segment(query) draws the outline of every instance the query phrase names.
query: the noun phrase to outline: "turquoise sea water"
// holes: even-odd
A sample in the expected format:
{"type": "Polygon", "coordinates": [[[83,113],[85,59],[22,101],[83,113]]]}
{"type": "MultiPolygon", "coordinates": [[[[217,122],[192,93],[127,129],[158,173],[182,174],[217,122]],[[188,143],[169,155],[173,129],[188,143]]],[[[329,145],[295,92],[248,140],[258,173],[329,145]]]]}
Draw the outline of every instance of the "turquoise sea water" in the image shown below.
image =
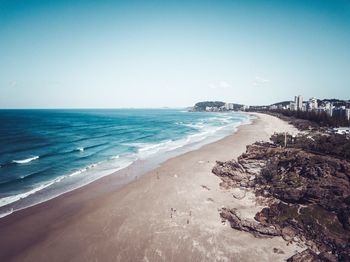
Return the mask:
{"type": "Polygon", "coordinates": [[[0,216],[50,198],[83,185],[128,166],[138,159],[148,159],[167,152],[211,142],[233,132],[235,127],[250,120],[246,114],[238,113],[213,113],[187,112],[183,110],[167,109],[112,109],[110,110],[0,110],[0,216]]]}

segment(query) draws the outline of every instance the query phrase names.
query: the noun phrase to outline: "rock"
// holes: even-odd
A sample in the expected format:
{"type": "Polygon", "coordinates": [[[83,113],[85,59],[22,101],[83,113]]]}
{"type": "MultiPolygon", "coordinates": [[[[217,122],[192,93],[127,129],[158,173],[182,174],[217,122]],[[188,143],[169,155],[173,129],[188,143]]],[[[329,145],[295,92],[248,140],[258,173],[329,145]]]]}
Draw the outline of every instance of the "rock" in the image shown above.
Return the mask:
{"type": "Polygon", "coordinates": [[[225,220],[229,221],[230,224],[232,228],[243,231],[249,232],[253,234],[258,237],[269,236],[278,236],[280,235],[278,231],[272,226],[266,226],[255,221],[252,221],[241,219],[234,210],[223,208],[220,214],[221,218],[225,220]]]}
{"type": "Polygon", "coordinates": [[[316,253],[309,249],[307,249],[299,253],[298,253],[294,255],[288,259],[287,258],[287,262],[321,262],[321,261],[318,257],[316,253]]]}
{"type": "Polygon", "coordinates": [[[293,237],[292,241],[295,242],[299,243],[300,242],[300,238],[296,236],[294,237],[293,237]]]}
{"type": "Polygon", "coordinates": [[[245,181],[241,181],[239,184],[240,187],[247,188],[249,185],[250,184],[245,181]]]}
{"type": "MultiPolygon", "coordinates": [[[[256,221],[242,220],[229,210],[221,213],[230,223],[233,228],[249,232],[255,235],[262,235],[266,234],[281,235],[286,241],[305,242],[311,252],[321,252],[326,257],[330,252],[341,261],[350,261],[350,163],[346,160],[340,158],[343,147],[338,150],[331,149],[334,155],[321,154],[306,150],[309,139],[302,142],[302,147],[294,147],[290,143],[286,149],[274,143],[256,143],[247,147],[246,153],[242,154],[238,159],[225,162],[217,162],[212,172],[223,180],[219,185],[225,188],[234,188],[241,187],[251,189],[255,194],[257,198],[270,199],[267,207],[262,210],[255,215],[256,221]]],[[[241,198],[239,191],[235,189],[233,197],[237,199],[241,198]]],[[[331,143],[324,148],[331,147],[331,143]]]]}
{"type": "Polygon", "coordinates": [[[286,253],[282,250],[277,248],[273,248],[273,252],[279,254],[284,254],[286,253]]]}
{"type": "Polygon", "coordinates": [[[239,182],[245,179],[247,179],[244,168],[236,161],[234,160],[230,160],[232,161],[223,162],[217,161],[217,163],[214,167],[212,171],[215,174],[220,177],[224,177],[228,178],[234,182],[239,182]]]}
{"type": "Polygon", "coordinates": [[[318,257],[319,257],[321,261],[328,262],[337,262],[337,258],[332,254],[327,252],[323,252],[319,254],[318,257]]]}
{"type": "Polygon", "coordinates": [[[245,198],[246,194],[246,191],[238,188],[234,188],[233,191],[234,192],[232,194],[234,198],[240,200],[244,198],[245,198]]]}
{"type": "Polygon", "coordinates": [[[312,241],[311,240],[307,240],[305,243],[307,247],[308,246],[312,251],[317,252],[319,251],[316,244],[312,241]]]}
{"type": "Polygon", "coordinates": [[[287,227],[282,228],[281,235],[282,233],[282,237],[284,240],[289,242],[290,241],[295,238],[296,233],[295,232],[291,227],[287,226],[287,227]]]}
{"type": "Polygon", "coordinates": [[[253,175],[249,177],[249,181],[254,181],[256,177],[257,176],[253,175]]]}

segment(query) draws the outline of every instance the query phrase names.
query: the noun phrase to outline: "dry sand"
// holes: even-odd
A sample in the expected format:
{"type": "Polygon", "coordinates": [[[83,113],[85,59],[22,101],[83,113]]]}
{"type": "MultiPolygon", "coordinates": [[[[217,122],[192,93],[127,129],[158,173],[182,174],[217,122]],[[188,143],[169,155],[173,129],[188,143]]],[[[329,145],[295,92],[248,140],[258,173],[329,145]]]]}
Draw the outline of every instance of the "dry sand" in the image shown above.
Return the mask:
{"type": "MultiPolygon", "coordinates": [[[[95,189],[97,185],[93,183],[85,187],[42,204],[16,213],[0,220],[0,261],[7,261],[139,261],[282,261],[294,254],[298,248],[294,245],[288,245],[281,237],[269,238],[256,238],[250,234],[232,229],[228,224],[222,224],[218,209],[222,207],[237,208],[243,217],[252,218],[262,207],[255,203],[254,194],[248,194],[241,201],[232,197],[233,190],[224,190],[219,187],[220,179],[210,172],[217,160],[223,161],[238,157],[244,151],[247,145],[259,140],[266,140],[275,132],[297,133],[294,128],[281,120],[268,115],[256,114],[257,118],[253,124],[240,127],[236,133],[216,142],[204,146],[199,149],[168,160],[160,166],[119,189],[97,194],[95,189]],[[284,254],[274,253],[273,248],[283,250],[284,254]]],[[[102,181],[113,185],[113,174],[102,181]]]]}

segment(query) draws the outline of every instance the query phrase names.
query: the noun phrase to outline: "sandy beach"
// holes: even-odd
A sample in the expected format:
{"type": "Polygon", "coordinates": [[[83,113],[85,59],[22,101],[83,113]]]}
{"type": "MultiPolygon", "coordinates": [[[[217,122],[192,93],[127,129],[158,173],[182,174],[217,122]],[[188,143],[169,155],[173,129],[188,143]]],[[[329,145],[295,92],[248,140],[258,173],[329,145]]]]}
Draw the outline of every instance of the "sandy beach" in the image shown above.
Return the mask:
{"type": "MultiPolygon", "coordinates": [[[[252,124],[240,126],[237,132],[218,141],[204,146],[198,149],[167,160],[157,168],[150,171],[124,186],[120,187],[120,179],[110,175],[88,185],[36,206],[17,212],[0,220],[0,261],[175,261],[282,261],[291,256],[299,249],[294,245],[288,245],[281,237],[269,238],[256,238],[250,234],[232,229],[229,225],[222,223],[218,210],[223,207],[237,208],[244,218],[252,218],[262,207],[255,202],[254,194],[248,194],[241,201],[232,197],[233,190],[225,190],[219,187],[220,179],[210,172],[217,160],[224,161],[236,158],[245,151],[246,146],[256,141],[267,140],[275,132],[297,133],[296,129],[280,119],[268,115],[254,114],[257,118],[252,124]],[[284,254],[274,253],[274,248],[282,250],[284,254]]],[[[126,176],[129,170],[124,170],[126,176]]]]}

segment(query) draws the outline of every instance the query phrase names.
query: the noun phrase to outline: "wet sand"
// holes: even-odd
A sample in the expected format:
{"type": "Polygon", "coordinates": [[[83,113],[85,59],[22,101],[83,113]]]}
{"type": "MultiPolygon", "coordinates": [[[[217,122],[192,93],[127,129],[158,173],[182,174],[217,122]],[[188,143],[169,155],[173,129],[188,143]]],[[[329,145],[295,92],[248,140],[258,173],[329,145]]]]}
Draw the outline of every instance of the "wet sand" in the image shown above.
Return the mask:
{"type": "Polygon", "coordinates": [[[275,132],[297,132],[293,127],[279,119],[268,115],[256,114],[257,118],[252,124],[239,127],[237,132],[218,141],[204,146],[198,149],[167,160],[157,168],[150,171],[124,186],[120,182],[123,178],[127,180],[128,172],[141,172],[141,168],[136,167],[132,170],[125,170],[122,178],[110,175],[88,185],[41,204],[14,213],[0,220],[0,261],[175,261],[282,261],[294,254],[298,247],[288,244],[280,237],[270,238],[256,238],[249,233],[237,231],[222,223],[218,210],[222,207],[237,208],[243,217],[252,218],[262,207],[255,203],[255,196],[249,193],[242,201],[232,198],[232,191],[219,188],[220,179],[210,172],[217,160],[223,161],[238,157],[245,150],[246,146],[256,141],[266,140],[275,132]],[[274,253],[273,248],[283,250],[284,254],[274,253]]]}

